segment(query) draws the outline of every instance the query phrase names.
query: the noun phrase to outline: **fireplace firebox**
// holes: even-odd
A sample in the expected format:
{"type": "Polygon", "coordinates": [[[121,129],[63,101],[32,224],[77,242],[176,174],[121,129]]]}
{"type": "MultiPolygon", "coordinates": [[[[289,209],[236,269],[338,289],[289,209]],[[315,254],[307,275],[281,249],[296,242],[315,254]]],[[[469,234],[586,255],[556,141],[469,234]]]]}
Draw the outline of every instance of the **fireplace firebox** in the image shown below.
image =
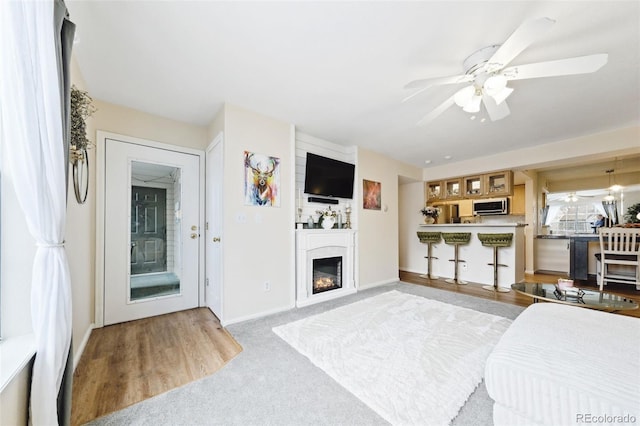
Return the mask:
{"type": "Polygon", "coordinates": [[[350,229],[334,229],[330,230],[310,229],[297,229],[296,234],[296,307],[303,307],[356,293],[355,266],[355,231],[350,229]]]}
{"type": "Polygon", "coordinates": [[[314,294],[342,288],[342,256],[335,257],[313,259],[312,288],[312,294],[314,294]]]}

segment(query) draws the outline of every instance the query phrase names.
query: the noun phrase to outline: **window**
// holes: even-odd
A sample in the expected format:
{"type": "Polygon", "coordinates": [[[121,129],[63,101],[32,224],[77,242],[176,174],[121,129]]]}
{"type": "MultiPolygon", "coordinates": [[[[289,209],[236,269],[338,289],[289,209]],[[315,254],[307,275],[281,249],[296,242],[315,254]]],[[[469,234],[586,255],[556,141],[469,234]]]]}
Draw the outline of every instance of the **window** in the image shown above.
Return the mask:
{"type": "Polygon", "coordinates": [[[606,189],[556,193],[547,193],[547,202],[548,210],[546,216],[546,221],[542,224],[547,226],[550,233],[555,234],[590,234],[595,232],[594,223],[600,214],[608,219],[613,219],[615,223],[624,223],[628,207],[640,202],[640,185],[630,185],[624,187],[620,192],[614,192],[606,189]],[[603,201],[611,196],[615,202],[605,208],[603,201]]]}
{"type": "Polygon", "coordinates": [[[574,201],[567,201],[563,200],[557,201],[549,201],[549,212],[547,218],[547,224],[552,234],[579,234],[594,233],[593,225],[597,219],[597,215],[605,213],[599,198],[595,199],[590,198],[584,199],[579,198],[574,201]]]}

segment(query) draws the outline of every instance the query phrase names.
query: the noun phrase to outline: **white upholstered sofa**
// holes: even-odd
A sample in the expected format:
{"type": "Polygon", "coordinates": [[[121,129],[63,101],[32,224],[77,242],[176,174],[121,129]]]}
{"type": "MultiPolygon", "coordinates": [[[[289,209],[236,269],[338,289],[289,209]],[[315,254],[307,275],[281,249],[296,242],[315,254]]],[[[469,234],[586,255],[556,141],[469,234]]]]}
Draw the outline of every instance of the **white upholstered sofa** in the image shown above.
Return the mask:
{"type": "Polygon", "coordinates": [[[493,416],[495,425],[525,425],[640,424],[640,318],[636,318],[554,303],[538,303],[530,306],[520,314],[505,333],[488,358],[485,373],[485,382],[489,395],[494,401],[493,416]]]}

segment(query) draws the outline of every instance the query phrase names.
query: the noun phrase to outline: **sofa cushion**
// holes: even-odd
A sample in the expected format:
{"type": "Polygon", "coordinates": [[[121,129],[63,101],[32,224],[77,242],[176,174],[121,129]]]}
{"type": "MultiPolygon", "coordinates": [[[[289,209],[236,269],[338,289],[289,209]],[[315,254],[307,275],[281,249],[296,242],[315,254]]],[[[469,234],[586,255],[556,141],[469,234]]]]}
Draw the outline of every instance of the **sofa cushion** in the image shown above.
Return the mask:
{"type": "Polygon", "coordinates": [[[513,415],[528,419],[533,423],[555,425],[585,423],[588,416],[602,415],[615,416],[635,416],[636,422],[640,417],[640,319],[555,303],[538,303],[530,306],[519,315],[502,337],[486,361],[485,382],[490,396],[502,410],[509,410],[513,415]]]}

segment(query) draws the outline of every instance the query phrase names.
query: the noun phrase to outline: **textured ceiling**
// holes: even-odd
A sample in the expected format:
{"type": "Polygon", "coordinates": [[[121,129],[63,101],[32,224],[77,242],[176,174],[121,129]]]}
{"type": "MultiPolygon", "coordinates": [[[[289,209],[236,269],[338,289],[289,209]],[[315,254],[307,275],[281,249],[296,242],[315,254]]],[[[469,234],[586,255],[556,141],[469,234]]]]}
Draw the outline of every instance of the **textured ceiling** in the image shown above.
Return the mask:
{"type": "Polygon", "coordinates": [[[432,166],[640,124],[640,1],[594,1],[398,2],[304,2],[68,1],[69,14],[78,27],[74,51],[90,94],[98,99],[198,125],[208,125],[225,101],[294,124],[300,131],[340,144],[362,146],[423,168],[427,159],[432,166]],[[556,20],[555,26],[515,58],[514,65],[607,52],[609,63],[593,74],[514,81],[509,85],[515,89],[508,101],[512,114],[497,122],[470,120],[469,115],[454,106],[425,127],[415,126],[418,121],[462,86],[434,87],[404,104],[400,101],[410,93],[402,88],[410,80],[461,74],[463,60],[477,49],[504,41],[525,20],[545,16],[556,20]]]}

